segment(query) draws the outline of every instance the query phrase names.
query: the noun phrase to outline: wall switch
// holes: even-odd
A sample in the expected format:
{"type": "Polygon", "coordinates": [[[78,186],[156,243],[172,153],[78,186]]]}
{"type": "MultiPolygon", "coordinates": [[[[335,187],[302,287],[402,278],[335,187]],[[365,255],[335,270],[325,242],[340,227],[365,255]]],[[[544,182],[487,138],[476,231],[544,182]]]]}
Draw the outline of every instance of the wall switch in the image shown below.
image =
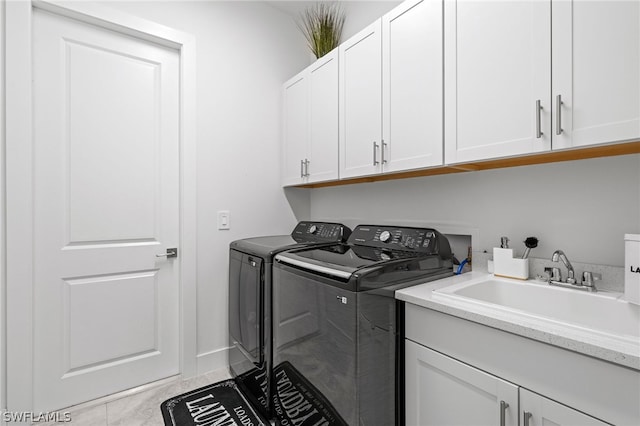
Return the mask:
{"type": "Polygon", "coordinates": [[[221,230],[229,230],[230,228],[230,212],[228,211],[218,211],[217,216],[218,229],[221,230]]]}

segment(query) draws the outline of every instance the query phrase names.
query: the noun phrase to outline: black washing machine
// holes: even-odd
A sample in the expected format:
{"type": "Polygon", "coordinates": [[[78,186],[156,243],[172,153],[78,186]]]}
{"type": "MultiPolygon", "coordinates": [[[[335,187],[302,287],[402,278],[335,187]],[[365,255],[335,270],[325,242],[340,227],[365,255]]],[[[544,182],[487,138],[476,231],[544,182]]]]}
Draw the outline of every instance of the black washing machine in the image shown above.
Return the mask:
{"type": "Polygon", "coordinates": [[[434,229],[360,225],[354,229],[347,243],[288,251],[275,256],[273,271],[273,377],[274,400],[272,404],[277,424],[285,426],[292,425],[387,426],[403,424],[403,303],[395,301],[395,291],[408,286],[452,276],[452,255],[448,239],[434,229]]]}
{"type": "Polygon", "coordinates": [[[274,256],[286,250],[327,246],[346,241],[352,230],[341,224],[333,223],[302,221],[295,228],[290,235],[285,235],[258,237],[239,240],[230,243],[229,262],[229,334],[230,340],[229,367],[243,393],[265,417],[272,418],[271,401],[272,349],[271,315],[272,309],[272,265],[274,256]]]}

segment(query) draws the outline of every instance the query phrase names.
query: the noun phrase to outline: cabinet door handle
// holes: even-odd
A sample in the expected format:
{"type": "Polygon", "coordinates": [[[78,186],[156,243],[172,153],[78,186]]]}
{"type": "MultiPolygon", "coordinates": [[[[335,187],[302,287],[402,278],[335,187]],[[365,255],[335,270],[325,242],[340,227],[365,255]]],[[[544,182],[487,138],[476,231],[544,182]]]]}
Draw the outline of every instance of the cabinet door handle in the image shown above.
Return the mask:
{"type": "Polygon", "coordinates": [[[385,141],[383,139],[381,142],[381,163],[383,164],[387,163],[387,160],[385,158],[385,148],[387,147],[387,143],[383,142],[385,141]]]}
{"type": "Polygon", "coordinates": [[[563,131],[561,123],[561,108],[563,104],[561,97],[561,95],[557,95],[556,100],[556,135],[561,135],[563,131]]]}
{"type": "Polygon", "coordinates": [[[309,171],[309,165],[310,161],[307,159],[305,159],[305,176],[308,177],[310,176],[309,171]]]}
{"type": "Polygon", "coordinates": [[[304,178],[304,160],[300,160],[300,177],[303,178],[304,178]]]}
{"type": "Polygon", "coordinates": [[[500,426],[505,426],[506,410],[509,406],[509,404],[502,400],[500,402],[500,426]]]}
{"type": "Polygon", "coordinates": [[[379,164],[379,161],[377,161],[377,150],[379,146],[374,140],[373,145],[373,165],[375,166],[379,164]]]}
{"type": "Polygon", "coordinates": [[[539,101],[538,99],[536,102],[536,138],[541,138],[543,134],[542,130],[541,129],[541,112],[542,108],[540,99],[539,101]]]}
{"type": "Polygon", "coordinates": [[[532,413],[530,412],[524,411],[523,415],[524,425],[522,426],[530,426],[530,420],[532,416],[532,413]]]}

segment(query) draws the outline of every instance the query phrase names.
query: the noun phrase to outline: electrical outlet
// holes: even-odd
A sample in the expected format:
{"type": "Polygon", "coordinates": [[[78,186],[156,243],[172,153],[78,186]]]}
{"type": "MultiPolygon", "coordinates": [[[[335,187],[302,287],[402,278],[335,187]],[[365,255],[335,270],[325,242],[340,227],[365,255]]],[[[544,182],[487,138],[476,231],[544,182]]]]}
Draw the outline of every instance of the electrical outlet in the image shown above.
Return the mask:
{"type": "Polygon", "coordinates": [[[218,229],[221,230],[229,230],[230,228],[230,212],[228,211],[218,211],[217,216],[218,229]]]}

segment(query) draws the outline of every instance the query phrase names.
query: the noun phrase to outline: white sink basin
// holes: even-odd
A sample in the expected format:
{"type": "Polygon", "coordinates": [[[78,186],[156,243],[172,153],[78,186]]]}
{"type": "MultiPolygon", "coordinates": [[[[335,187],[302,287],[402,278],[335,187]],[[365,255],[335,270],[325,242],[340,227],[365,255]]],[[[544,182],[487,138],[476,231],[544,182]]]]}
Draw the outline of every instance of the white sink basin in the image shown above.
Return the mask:
{"type": "Polygon", "coordinates": [[[618,293],[589,293],[577,290],[553,287],[541,282],[525,282],[491,277],[445,287],[433,292],[433,298],[476,307],[486,310],[493,310],[531,319],[540,322],[547,322],[559,326],[571,327],[579,330],[581,334],[595,334],[607,339],[630,345],[634,348],[632,352],[636,352],[636,347],[640,348],[640,306],[628,303],[620,298],[618,293]]]}

